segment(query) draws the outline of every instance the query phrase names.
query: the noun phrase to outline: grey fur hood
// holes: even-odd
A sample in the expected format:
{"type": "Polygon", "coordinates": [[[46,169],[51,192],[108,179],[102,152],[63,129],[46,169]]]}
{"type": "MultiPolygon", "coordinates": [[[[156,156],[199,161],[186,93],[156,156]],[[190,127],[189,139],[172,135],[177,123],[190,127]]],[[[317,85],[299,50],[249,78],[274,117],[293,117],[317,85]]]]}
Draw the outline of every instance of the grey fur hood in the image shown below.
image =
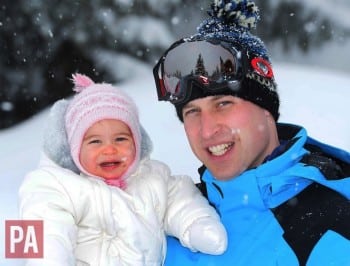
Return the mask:
{"type": "MultiPolygon", "coordinates": [[[[64,116],[69,103],[69,100],[62,99],[54,103],[50,110],[49,116],[44,133],[43,146],[43,152],[54,162],[60,166],[78,173],[80,172],[73,161],[70,153],[70,149],[66,133],[65,128],[64,116]]],[[[141,160],[144,158],[149,156],[152,151],[153,147],[152,141],[147,133],[144,128],[140,124],[141,130],[141,160]]]]}

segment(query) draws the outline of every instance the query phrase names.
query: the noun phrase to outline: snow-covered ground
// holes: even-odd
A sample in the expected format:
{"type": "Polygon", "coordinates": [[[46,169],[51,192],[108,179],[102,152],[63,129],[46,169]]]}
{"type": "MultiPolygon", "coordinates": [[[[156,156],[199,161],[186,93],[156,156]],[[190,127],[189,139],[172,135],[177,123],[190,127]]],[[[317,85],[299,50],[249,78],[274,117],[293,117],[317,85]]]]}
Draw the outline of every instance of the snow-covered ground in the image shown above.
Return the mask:
{"type": "MultiPolygon", "coordinates": [[[[281,101],[281,122],[291,122],[305,126],[311,136],[327,143],[350,151],[350,123],[348,118],[350,93],[349,87],[350,81],[350,76],[340,72],[334,72],[320,68],[286,64],[274,64],[274,71],[278,82],[281,101]]],[[[201,165],[196,158],[192,155],[181,124],[176,117],[174,108],[169,103],[157,102],[152,74],[150,66],[139,66],[131,80],[119,85],[133,97],[139,106],[141,117],[141,121],[153,140],[154,144],[153,157],[164,161],[170,165],[174,173],[186,173],[191,175],[196,182],[197,180],[196,168],[201,165]]],[[[17,219],[17,192],[20,184],[25,174],[36,167],[40,152],[41,140],[48,111],[48,109],[26,121],[8,130],[0,130],[0,182],[0,265],[22,265],[24,261],[16,259],[5,259],[4,246],[5,240],[4,236],[5,220],[17,219]]]]}

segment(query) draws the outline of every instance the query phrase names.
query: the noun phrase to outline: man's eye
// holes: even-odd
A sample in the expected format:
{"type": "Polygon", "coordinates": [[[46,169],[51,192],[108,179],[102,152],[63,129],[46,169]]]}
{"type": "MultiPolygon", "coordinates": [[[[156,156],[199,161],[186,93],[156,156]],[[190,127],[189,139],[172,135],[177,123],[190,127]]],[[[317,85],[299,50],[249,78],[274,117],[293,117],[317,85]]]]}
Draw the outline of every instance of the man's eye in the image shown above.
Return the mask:
{"type": "Polygon", "coordinates": [[[183,112],[183,116],[186,116],[197,113],[198,111],[198,110],[194,108],[192,109],[188,109],[183,112]]]}
{"type": "Polygon", "coordinates": [[[218,106],[225,106],[233,103],[231,102],[233,101],[222,101],[218,103],[218,106]]]}

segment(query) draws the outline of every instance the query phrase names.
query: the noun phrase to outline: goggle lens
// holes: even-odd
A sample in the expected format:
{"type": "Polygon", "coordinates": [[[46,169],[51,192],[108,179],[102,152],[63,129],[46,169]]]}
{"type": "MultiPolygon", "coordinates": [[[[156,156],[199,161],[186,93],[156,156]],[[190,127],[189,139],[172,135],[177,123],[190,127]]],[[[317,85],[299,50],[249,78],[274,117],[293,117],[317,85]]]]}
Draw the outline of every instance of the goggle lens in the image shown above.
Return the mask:
{"type": "Polygon", "coordinates": [[[213,42],[206,40],[197,40],[195,41],[183,41],[174,45],[168,50],[155,67],[154,72],[156,80],[159,100],[164,100],[176,103],[186,100],[190,93],[189,80],[195,81],[207,90],[214,91],[226,87],[230,87],[230,83],[238,83],[242,78],[242,69],[241,58],[242,54],[224,42],[213,42]]]}

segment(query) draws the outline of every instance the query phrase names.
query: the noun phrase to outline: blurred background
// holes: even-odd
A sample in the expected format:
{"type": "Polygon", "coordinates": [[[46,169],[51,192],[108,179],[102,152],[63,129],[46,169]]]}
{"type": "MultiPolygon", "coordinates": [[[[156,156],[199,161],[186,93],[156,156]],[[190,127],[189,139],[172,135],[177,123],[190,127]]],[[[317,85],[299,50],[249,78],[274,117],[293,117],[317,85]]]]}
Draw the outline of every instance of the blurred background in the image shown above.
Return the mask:
{"type": "MultiPolygon", "coordinates": [[[[207,15],[207,9],[212,1],[206,0],[79,0],[1,0],[0,7],[0,129],[10,128],[37,113],[58,99],[70,96],[72,87],[70,79],[72,73],[79,72],[89,75],[97,82],[103,81],[114,84],[132,79],[137,74],[134,70],[138,64],[149,64],[151,68],[164,50],[177,39],[195,33],[196,28],[207,15]],[[110,65],[116,63],[109,57],[118,56],[118,68],[110,65]]],[[[267,45],[273,62],[283,62],[303,64],[332,71],[350,72],[350,0],[316,0],[310,1],[288,0],[254,0],[260,9],[261,19],[255,32],[267,45]]]]}

